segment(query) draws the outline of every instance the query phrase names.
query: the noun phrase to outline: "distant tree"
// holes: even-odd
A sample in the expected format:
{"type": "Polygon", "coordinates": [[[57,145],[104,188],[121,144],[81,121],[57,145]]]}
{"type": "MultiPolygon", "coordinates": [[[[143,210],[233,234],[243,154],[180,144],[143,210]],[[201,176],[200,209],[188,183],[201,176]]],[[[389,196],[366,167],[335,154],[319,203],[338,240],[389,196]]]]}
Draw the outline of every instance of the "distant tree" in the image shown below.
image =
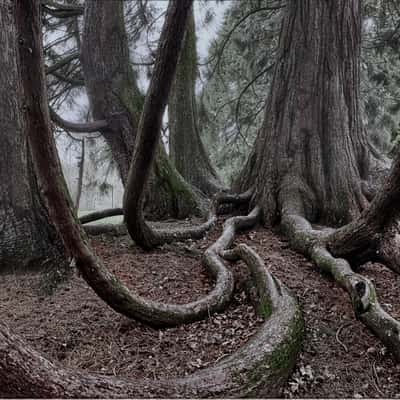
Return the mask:
{"type": "MultiPolygon", "coordinates": [[[[112,155],[118,166],[122,182],[126,182],[130,161],[133,154],[139,120],[143,105],[144,98],[138,87],[136,74],[132,67],[129,56],[129,48],[125,26],[122,1],[110,2],[106,0],[87,0],[82,45],[82,63],[88,95],[95,120],[104,120],[108,126],[100,131],[110,147],[112,155]]],[[[176,171],[171,164],[161,143],[160,143],[156,162],[153,169],[146,198],[146,210],[154,218],[163,218],[170,216],[183,218],[194,214],[200,215],[202,211],[202,200],[176,171]]]]}
{"type": "Polygon", "coordinates": [[[204,147],[199,129],[199,125],[196,98],[196,82],[198,73],[197,58],[195,22],[193,11],[192,11],[186,33],[183,47],[180,56],[171,93],[168,104],[168,112],[169,144],[170,156],[179,173],[190,183],[209,196],[214,194],[222,189],[222,185],[211,163],[204,147]]]}

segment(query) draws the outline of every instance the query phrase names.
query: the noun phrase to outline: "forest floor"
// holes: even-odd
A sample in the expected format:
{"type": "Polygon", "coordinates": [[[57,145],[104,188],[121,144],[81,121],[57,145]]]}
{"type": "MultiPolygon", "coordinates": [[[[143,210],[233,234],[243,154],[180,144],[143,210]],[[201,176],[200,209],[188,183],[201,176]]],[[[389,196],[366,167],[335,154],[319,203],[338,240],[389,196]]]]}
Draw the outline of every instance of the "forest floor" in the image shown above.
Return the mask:
{"type": "MultiPolygon", "coordinates": [[[[26,275],[0,275],[0,312],[3,321],[16,333],[22,336],[29,344],[49,358],[71,368],[78,368],[93,372],[130,377],[169,377],[188,374],[211,364],[238,348],[255,332],[262,320],[256,315],[244,288],[248,276],[243,264],[232,265],[237,280],[234,301],[224,313],[214,315],[206,320],[174,328],[158,330],[127,319],[114,312],[99,299],[79,276],[75,276],[50,296],[44,295],[38,288],[43,277],[39,272],[26,275]]],[[[239,236],[237,240],[248,243],[260,254],[269,269],[297,295],[305,316],[306,336],[296,367],[281,396],[291,398],[400,397],[400,370],[384,347],[354,316],[348,296],[328,277],[323,275],[307,260],[289,249],[287,242],[277,234],[260,227],[239,236]]],[[[128,286],[144,296],[163,301],[182,303],[197,299],[210,290],[212,284],[200,262],[199,250],[204,251],[221,231],[219,226],[205,239],[180,246],[169,246],[147,253],[134,246],[127,236],[113,238],[97,237],[92,239],[92,245],[109,269],[119,276],[128,286]]],[[[379,264],[366,264],[360,271],[374,281],[382,306],[396,318],[400,318],[400,278],[379,264]]]]}

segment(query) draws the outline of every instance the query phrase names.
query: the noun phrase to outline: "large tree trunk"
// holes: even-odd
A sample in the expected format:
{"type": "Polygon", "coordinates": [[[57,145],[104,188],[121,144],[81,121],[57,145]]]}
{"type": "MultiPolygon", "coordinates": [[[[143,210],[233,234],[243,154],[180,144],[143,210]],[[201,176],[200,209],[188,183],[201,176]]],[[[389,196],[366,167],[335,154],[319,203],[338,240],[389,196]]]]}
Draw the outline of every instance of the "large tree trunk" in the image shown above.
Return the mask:
{"type": "Polygon", "coordinates": [[[194,15],[192,10],[189,21],[181,54],[179,59],[174,82],[172,88],[168,104],[169,126],[169,142],[170,156],[175,166],[181,175],[190,183],[201,190],[204,193],[210,196],[221,190],[222,186],[216,173],[207,155],[200,136],[197,118],[197,111],[195,91],[196,81],[198,69],[197,64],[196,37],[194,15]]]}
{"type": "Polygon", "coordinates": [[[241,176],[238,188],[247,189],[252,186],[256,187],[254,200],[262,206],[266,223],[274,223],[280,216],[283,203],[287,202],[309,219],[336,225],[344,224],[360,214],[367,204],[362,192],[361,181],[367,177],[369,153],[361,119],[359,98],[361,22],[360,0],[341,0],[333,1],[305,0],[301,2],[290,0],[286,8],[279,46],[279,50],[270,95],[266,105],[265,120],[256,140],[254,149],[241,176]]]}
{"type": "MultiPolygon", "coordinates": [[[[242,259],[251,271],[258,294],[258,306],[267,320],[261,327],[258,333],[236,352],[210,367],[182,378],[163,380],[140,380],[132,381],[68,370],[53,364],[28,347],[5,327],[0,324],[0,395],[24,397],[140,397],[233,397],[276,396],[293,367],[303,337],[303,321],[297,302],[287,289],[271,276],[260,258],[248,246],[242,245],[237,251],[229,252],[231,258],[242,259]]],[[[50,126],[50,117],[47,104],[42,52],[39,0],[24,1],[17,0],[10,9],[15,12],[18,30],[21,79],[24,89],[28,122],[28,138],[35,164],[40,172],[49,209],[67,247],[75,258],[77,266],[91,285],[117,309],[134,311],[133,298],[126,287],[102,267],[83,239],[80,227],[74,220],[70,205],[60,178],[60,167],[50,126]]],[[[155,72],[155,78],[170,77],[175,67],[188,13],[192,4],[191,0],[176,0],[170,4],[161,36],[155,72]]],[[[239,227],[252,226],[259,217],[259,209],[255,209],[248,217],[232,217],[222,236],[213,246],[215,258],[233,242],[234,232],[239,227]]],[[[165,107],[166,98],[172,78],[165,87],[161,89],[161,96],[151,96],[146,102],[144,115],[149,117],[148,109],[155,106],[157,121],[142,117],[144,127],[161,122],[160,108],[165,107]]],[[[159,304],[155,313],[168,315],[174,310],[186,307],[182,305],[171,306],[159,304]]],[[[156,302],[147,301],[136,312],[149,320],[153,316],[148,307],[156,302]]],[[[202,307],[204,315],[209,315],[210,307],[205,307],[203,299],[192,304],[193,311],[198,312],[202,307]]],[[[154,158],[157,138],[150,134],[150,140],[153,146],[149,155],[143,154],[144,160],[154,158]]],[[[154,84],[159,83],[156,78],[150,88],[150,93],[154,93],[154,84]]]]}
{"type": "Polygon", "coordinates": [[[18,36],[16,32],[12,0],[1,0],[0,5],[0,70],[0,87],[1,91],[0,104],[0,135],[1,139],[0,176],[1,187],[0,206],[0,270],[10,267],[14,268],[39,266],[46,261],[53,261],[59,264],[64,252],[61,241],[54,227],[51,223],[41,197],[38,183],[33,168],[27,143],[26,130],[26,122],[24,118],[24,95],[18,71],[17,58],[17,48],[18,36]]]}
{"type": "MultiPolygon", "coordinates": [[[[85,9],[84,28],[81,57],[87,91],[93,114],[94,120],[107,120],[109,127],[101,131],[110,148],[118,167],[123,184],[126,183],[129,167],[133,154],[138,124],[144,101],[144,97],[140,92],[136,82],[137,78],[131,66],[129,55],[129,50],[124,20],[123,1],[95,0],[87,0],[85,9]]],[[[160,143],[159,155],[149,183],[148,195],[146,200],[146,211],[153,218],[161,218],[169,216],[180,218],[202,214],[199,197],[185,181],[179,177],[177,171],[171,164],[160,143]]]]}
{"type": "Polygon", "coordinates": [[[386,261],[395,258],[397,265],[389,265],[400,273],[399,252],[395,250],[400,241],[394,225],[399,215],[400,155],[393,168],[392,172],[382,191],[375,198],[369,207],[363,192],[363,181],[368,177],[369,151],[361,120],[359,98],[361,22],[360,0],[337,0],[333,1],[305,0],[301,2],[290,0],[287,4],[282,27],[278,56],[270,96],[267,102],[265,119],[238,186],[256,188],[252,199],[263,207],[265,223],[273,223],[278,217],[292,247],[306,255],[321,269],[332,276],[341,287],[348,292],[357,318],[379,337],[396,358],[400,361],[400,322],[392,317],[380,306],[373,283],[368,279],[353,271],[348,261],[363,261],[380,258],[386,261]],[[309,220],[344,226],[336,230],[312,225],[309,220]]]}

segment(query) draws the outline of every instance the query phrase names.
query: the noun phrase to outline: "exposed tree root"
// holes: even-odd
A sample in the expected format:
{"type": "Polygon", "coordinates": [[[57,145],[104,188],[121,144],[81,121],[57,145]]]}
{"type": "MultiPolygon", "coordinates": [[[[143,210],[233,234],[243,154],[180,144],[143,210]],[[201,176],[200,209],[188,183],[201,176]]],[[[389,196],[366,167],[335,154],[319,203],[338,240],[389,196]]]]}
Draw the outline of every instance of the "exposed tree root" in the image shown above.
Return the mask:
{"type": "Polygon", "coordinates": [[[204,223],[187,227],[170,229],[156,228],[152,227],[144,218],[142,211],[137,210],[137,220],[134,222],[137,229],[136,233],[133,238],[135,242],[143,248],[150,250],[158,246],[176,241],[182,241],[190,239],[199,239],[203,238],[207,231],[211,229],[216,223],[217,219],[214,207],[212,207],[209,212],[208,218],[204,223]]]}
{"type": "Polygon", "coordinates": [[[254,188],[251,188],[246,191],[242,193],[236,194],[238,193],[221,193],[217,195],[217,197],[216,201],[218,205],[227,204],[241,205],[248,204],[254,192],[254,188]]]}
{"type": "Polygon", "coordinates": [[[400,361],[400,323],[383,310],[378,301],[374,286],[371,281],[352,270],[349,263],[344,259],[334,257],[327,248],[327,239],[330,234],[329,231],[320,231],[313,229],[309,222],[301,216],[295,213],[291,213],[291,207],[284,207],[284,212],[282,216],[282,226],[292,245],[295,249],[309,257],[320,269],[329,274],[335,279],[338,284],[348,292],[351,298],[356,317],[366,325],[370,330],[374,334],[381,339],[397,360],[400,361]]]}
{"type": "Polygon", "coordinates": [[[96,221],[102,219],[114,216],[118,216],[123,215],[123,209],[121,208],[110,208],[112,209],[107,209],[87,214],[79,218],[79,221],[83,224],[96,221]]]}
{"type": "Polygon", "coordinates": [[[216,280],[215,287],[208,295],[194,302],[182,305],[160,303],[143,298],[133,293],[114,276],[108,272],[104,266],[90,253],[84,259],[81,254],[77,259],[76,264],[85,279],[98,295],[114,309],[120,313],[148,324],[159,326],[172,326],[190,322],[201,319],[215,312],[223,310],[230,300],[233,292],[234,282],[232,274],[225,266],[220,256],[222,252],[231,246],[238,230],[252,227],[258,222],[260,215],[260,210],[256,208],[247,216],[239,216],[230,218],[225,222],[223,232],[217,241],[208,248],[203,257],[203,263],[212,277],[216,280]]]}
{"type": "MultiPolygon", "coordinates": [[[[47,360],[28,346],[19,338],[13,335],[4,325],[0,325],[0,394],[9,396],[58,398],[73,397],[103,397],[116,398],[139,397],[182,397],[191,398],[232,397],[277,397],[280,393],[281,388],[294,366],[303,339],[303,319],[297,302],[292,294],[277,280],[270,275],[262,261],[256,253],[245,245],[240,245],[230,253],[230,257],[242,258],[250,269],[259,294],[258,309],[262,311],[266,320],[255,335],[239,350],[210,367],[181,378],[153,380],[131,380],[85,373],[74,370],[61,368],[47,360]]],[[[231,219],[228,226],[249,224],[251,217],[244,219],[231,219]]]]}
{"type": "Polygon", "coordinates": [[[113,236],[121,236],[126,234],[127,232],[126,226],[123,224],[97,224],[95,225],[86,225],[82,228],[86,233],[92,236],[100,235],[105,234],[113,236]]]}
{"type": "Polygon", "coordinates": [[[227,193],[223,191],[218,193],[216,196],[217,212],[219,214],[224,214],[228,213],[232,211],[234,207],[244,206],[248,206],[251,200],[251,198],[254,192],[254,188],[251,188],[246,191],[240,194],[234,193],[227,193]]]}
{"type": "MultiPolygon", "coordinates": [[[[302,318],[296,301],[286,289],[277,284],[275,289],[270,293],[260,292],[260,300],[276,308],[255,336],[237,352],[217,363],[212,367],[183,378],[155,381],[151,380],[133,381],[84,373],[59,368],[25,345],[19,338],[12,335],[4,325],[0,325],[0,389],[6,395],[13,396],[58,398],[65,397],[206,397],[273,396],[279,393],[281,386],[294,364],[303,332],[302,318]]],[[[50,125],[50,118],[47,105],[45,79],[43,66],[40,21],[40,4],[38,0],[29,2],[15,2],[15,12],[19,35],[19,49],[21,81],[24,89],[27,120],[27,136],[35,165],[40,174],[43,191],[50,213],[67,249],[75,259],[77,268],[96,293],[115,310],[127,316],[155,325],[173,325],[201,318],[224,308],[232,295],[233,279],[231,272],[225,267],[220,255],[233,241],[236,230],[252,226],[259,219],[259,210],[255,209],[246,217],[233,217],[225,223],[223,234],[204,254],[204,263],[216,280],[215,287],[208,295],[197,301],[186,305],[169,305],[146,300],[134,294],[106,269],[94,255],[86,242],[80,224],[76,223],[64,184],[61,180],[61,169],[50,125]]],[[[186,17],[192,5],[190,0],[169,2],[166,20],[160,38],[160,58],[165,62],[156,63],[154,74],[158,76],[164,70],[170,73],[179,52],[179,42],[183,36],[186,17]]],[[[264,266],[243,249],[238,254],[252,263],[253,271],[264,266]]],[[[151,95],[145,109],[157,107],[158,97],[151,95]]],[[[259,290],[268,290],[272,281],[269,277],[265,284],[258,282],[259,290]]],[[[143,189],[146,178],[137,185],[143,189]]],[[[147,157],[147,152],[140,152],[140,156],[147,157]]]]}
{"type": "Polygon", "coordinates": [[[200,239],[214,226],[217,221],[216,211],[220,205],[225,205],[229,204],[238,205],[242,205],[246,204],[250,201],[253,191],[254,190],[250,189],[242,194],[232,194],[220,193],[216,195],[211,204],[207,220],[201,224],[188,227],[171,229],[154,228],[144,219],[143,212],[139,209],[137,209],[135,222],[133,221],[136,228],[135,237],[134,239],[137,244],[146,249],[152,249],[152,248],[176,241],[182,241],[190,239],[200,239]]]}

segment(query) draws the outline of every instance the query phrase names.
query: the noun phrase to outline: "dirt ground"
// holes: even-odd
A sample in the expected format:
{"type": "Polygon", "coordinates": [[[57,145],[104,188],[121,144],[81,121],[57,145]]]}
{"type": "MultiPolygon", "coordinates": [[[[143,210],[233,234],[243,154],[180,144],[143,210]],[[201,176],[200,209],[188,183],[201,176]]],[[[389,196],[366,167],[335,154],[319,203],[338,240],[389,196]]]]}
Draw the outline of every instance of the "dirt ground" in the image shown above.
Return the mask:
{"type": "MultiPolygon", "coordinates": [[[[137,378],[185,375],[211,364],[238,348],[255,332],[262,319],[256,316],[244,289],[247,273],[239,264],[232,267],[237,281],[234,300],[225,313],[213,315],[209,319],[180,327],[158,330],[120,316],[102,302],[79,276],[75,276],[49,297],[39,291],[42,275],[38,274],[0,276],[0,312],[3,321],[35,348],[51,359],[71,368],[78,368],[93,372],[137,378]]],[[[328,277],[324,276],[309,262],[288,248],[287,243],[276,234],[260,227],[238,237],[238,242],[243,241],[252,246],[262,256],[268,268],[298,296],[306,320],[306,339],[295,370],[287,384],[282,395],[289,398],[400,397],[400,367],[396,365],[382,344],[354,317],[347,294],[328,277]]],[[[206,239],[184,245],[193,251],[186,251],[183,246],[168,246],[147,254],[133,245],[127,236],[112,239],[101,237],[92,239],[93,246],[108,268],[118,275],[128,286],[144,296],[163,301],[182,303],[197,299],[208,291],[212,284],[201,264],[198,250],[203,251],[218,235],[219,227],[206,239]]],[[[379,264],[368,264],[360,271],[375,282],[381,303],[394,317],[400,318],[400,303],[399,298],[400,278],[379,264]]]]}

